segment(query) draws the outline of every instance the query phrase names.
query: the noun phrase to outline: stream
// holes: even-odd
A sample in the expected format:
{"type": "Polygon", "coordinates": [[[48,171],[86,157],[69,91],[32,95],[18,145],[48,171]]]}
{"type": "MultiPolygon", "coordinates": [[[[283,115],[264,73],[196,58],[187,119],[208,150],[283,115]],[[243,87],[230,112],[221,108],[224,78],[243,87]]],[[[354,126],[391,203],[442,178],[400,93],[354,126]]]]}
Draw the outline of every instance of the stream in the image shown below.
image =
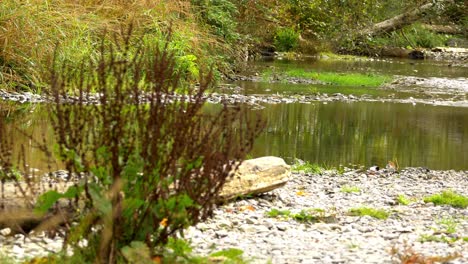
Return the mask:
{"type": "MultiPolygon", "coordinates": [[[[317,85],[238,80],[228,84],[231,93],[240,94],[247,96],[293,96],[324,95],[338,93],[357,96],[371,96],[374,101],[321,101],[295,102],[270,104],[264,102],[261,108],[252,108],[252,113],[260,113],[267,122],[265,130],[256,142],[250,156],[255,157],[271,155],[283,157],[291,164],[295,158],[329,167],[359,165],[384,167],[388,161],[397,162],[400,168],[407,167],[426,167],[439,170],[453,169],[458,170],[468,170],[468,107],[464,107],[419,103],[402,103],[405,99],[435,100],[442,103],[448,100],[459,102],[464,106],[468,93],[468,66],[450,66],[448,62],[396,60],[386,59],[382,60],[348,61],[344,60],[261,61],[250,64],[244,75],[255,75],[267,68],[281,69],[298,68],[320,71],[373,73],[390,75],[396,78],[416,78],[416,82],[380,87],[341,87],[329,85],[317,85]],[[441,85],[452,82],[456,84],[452,87],[441,85]],[[441,84],[431,87],[432,80],[441,84]]],[[[13,145],[16,158],[22,145],[27,166],[46,172],[44,155],[35,146],[34,141],[18,132],[14,127],[18,127],[38,140],[44,137],[50,141],[54,136],[47,115],[47,104],[23,104],[19,107],[11,107],[17,103],[0,100],[0,118],[7,119],[7,131],[15,135],[13,145]]]]}

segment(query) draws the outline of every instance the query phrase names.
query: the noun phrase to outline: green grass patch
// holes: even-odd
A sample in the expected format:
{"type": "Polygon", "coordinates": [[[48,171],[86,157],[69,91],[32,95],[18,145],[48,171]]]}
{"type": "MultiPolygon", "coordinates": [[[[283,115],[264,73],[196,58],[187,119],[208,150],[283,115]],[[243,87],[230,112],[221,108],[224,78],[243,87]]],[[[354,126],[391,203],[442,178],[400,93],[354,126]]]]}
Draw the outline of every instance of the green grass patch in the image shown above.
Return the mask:
{"type": "Polygon", "coordinates": [[[293,213],[288,210],[280,210],[274,208],[264,214],[267,216],[273,218],[277,218],[292,219],[298,222],[303,223],[313,223],[322,222],[329,223],[336,222],[336,218],[334,214],[328,214],[322,209],[316,208],[308,209],[304,209],[297,213],[293,213]]]}
{"type": "Polygon", "coordinates": [[[455,218],[451,217],[444,217],[446,218],[439,219],[436,223],[442,227],[443,227],[445,233],[452,234],[456,233],[458,224],[458,222],[455,218]]]}
{"type": "Polygon", "coordinates": [[[397,203],[403,205],[409,205],[411,203],[410,199],[405,196],[406,195],[399,194],[396,198],[397,203]]]}
{"type": "Polygon", "coordinates": [[[366,216],[364,215],[370,216],[374,218],[381,219],[386,219],[388,218],[390,214],[386,211],[382,209],[376,209],[368,207],[360,207],[358,208],[352,208],[349,210],[349,214],[353,216],[366,216]]]}
{"type": "Polygon", "coordinates": [[[291,213],[289,210],[281,210],[274,208],[267,212],[266,213],[267,216],[272,218],[276,218],[281,216],[288,217],[292,214],[291,213]]]}
{"type": "Polygon", "coordinates": [[[314,72],[306,71],[303,69],[292,69],[294,70],[289,70],[284,73],[287,77],[292,77],[310,79],[318,80],[323,82],[341,86],[356,86],[377,87],[385,83],[390,81],[392,79],[390,76],[382,75],[371,74],[353,73],[345,73],[323,72],[314,72]]]}
{"type": "Polygon", "coordinates": [[[362,190],[359,187],[355,186],[354,186],[345,185],[340,188],[340,192],[347,193],[358,193],[362,190]]]}
{"type": "Polygon", "coordinates": [[[439,194],[435,194],[424,198],[424,202],[429,203],[427,202],[431,202],[437,205],[449,205],[456,208],[467,208],[468,204],[468,197],[465,196],[452,191],[453,190],[446,190],[439,194]]]}
{"type": "Polygon", "coordinates": [[[461,238],[453,237],[449,237],[442,235],[421,235],[419,239],[419,241],[423,243],[426,242],[432,242],[445,243],[449,243],[447,244],[453,243],[459,240],[461,238]]]}
{"type": "Polygon", "coordinates": [[[323,172],[325,169],[319,165],[315,163],[306,162],[302,163],[296,162],[296,163],[292,165],[292,170],[295,172],[302,172],[307,173],[318,174],[323,173],[323,172]]]}

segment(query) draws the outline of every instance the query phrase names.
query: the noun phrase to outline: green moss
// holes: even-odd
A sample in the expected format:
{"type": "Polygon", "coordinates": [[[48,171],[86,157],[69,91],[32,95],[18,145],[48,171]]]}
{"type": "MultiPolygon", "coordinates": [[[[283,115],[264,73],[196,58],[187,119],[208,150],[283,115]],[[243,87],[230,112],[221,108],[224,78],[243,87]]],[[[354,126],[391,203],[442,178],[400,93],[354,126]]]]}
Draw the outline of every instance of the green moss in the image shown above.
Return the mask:
{"type": "Polygon", "coordinates": [[[461,195],[456,193],[451,190],[446,190],[439,194],[435,194],[424,198],[424,202],[429,203],[427,202],[431,202],[437,205],[449,205],[453,207],[460,208],[467,208],[468,204],[468,197],[461,195]]]}
{"type": "Polygon", "coordinates": [[[352,208],[349,210],[349,214],[353,216],[363,216],[367,215],[378,219],[387,219],[389,216],[389,212],[386,211],[381,209],[377,209],[366,207],[360,207],[358,208],[352,208]]]}

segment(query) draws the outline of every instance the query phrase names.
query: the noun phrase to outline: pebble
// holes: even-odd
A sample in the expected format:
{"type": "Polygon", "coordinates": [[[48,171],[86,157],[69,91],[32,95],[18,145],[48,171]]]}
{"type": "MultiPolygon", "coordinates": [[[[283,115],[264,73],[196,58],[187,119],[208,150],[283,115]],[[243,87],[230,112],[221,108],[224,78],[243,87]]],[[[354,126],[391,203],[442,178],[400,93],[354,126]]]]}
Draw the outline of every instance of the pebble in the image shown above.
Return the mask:
{"type": "MultiPolygon", "coordinates": [[[[327,171],[321,174],[293,173],[289,182],[283,187],[253,198],[232,202],[215,209],[214,217],[187,230],[184,235],[191,243],[194,254],[207,255],[223,249],[237,248],[242,250],[246,259],[255,263],[396,263],[411,252],[427,257],[461,254],[456,258],[445,263],[457,264],[468,263],[468,243],[462,239],[468,237],[468,210],[446,206],[435,206],[431,203],[422,202],[424,197],[449,189],[466,196],[468,195],[468,171],[430,171],[420,168],[408,168],[398,172],[384,170],[364,172],[352,172],[341,175],[333,171],[327,171]],[[386,210],[392,213],[388,219],[382,220],[367,216],[352,216],[348,214],[348,209],[362,206],[386,210]],[[317,217],[318,221],[300,222],[290,217],[301,212],[308,212],[317,217]],[[387,203],[403,193],[414,202],[407,206],[387,203]],[[290,216],[272,218],[266,215],[273,208],[290,211],[290,216]],[[451,243],[428,241],[422,241],[423,236],[433,236],[458,239],[451,243]],[[450,219],[456,223],[455,232],[448,234],[440,219],[450,219]],[[346,193],[339,190],[342,185],[359,186],[361,193],[346,193]],[[392,247],[397,254],[391,254],[392,247]]],[[[19,260],[61,251],[63,238],[59,236],[52,238],[45,237],[43,233],[26,236],[19,234],[12,235],[10,230],[6,228],[0,230],[1,249],[2,253],[19,260]]]]}

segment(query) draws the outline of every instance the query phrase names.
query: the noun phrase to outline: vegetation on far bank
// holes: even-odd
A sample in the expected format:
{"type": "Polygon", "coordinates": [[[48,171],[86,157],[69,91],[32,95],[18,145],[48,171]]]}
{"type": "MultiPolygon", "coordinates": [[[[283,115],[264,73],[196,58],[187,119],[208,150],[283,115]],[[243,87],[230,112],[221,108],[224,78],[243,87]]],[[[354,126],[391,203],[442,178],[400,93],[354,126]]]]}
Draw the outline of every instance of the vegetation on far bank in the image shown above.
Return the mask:
{"type": "MultiPolygon", "coordinates": [[[[462,38],[468,23],[463,0],[449,1],[439,0],[418,17],[415,23],[399,27],[390,32],[362,35],[361,31],[382,21],[427,5],[419,1],[336,1],[315,0],[297,1],[293,0],[281,1],[262,0],[258,1],[219,0],[209,1],[198,0],[118,1],[114,0],[77,2],[69,0],[59,1],[23,1],[5,0],[0,2],[0,84],[2,89],[42,91],[47,88],[48,67],[55,52],[60,61],[78,64],[82,58],[90,57],[96,60],[99,55],[99,38],[105,31],[115,33],[132,24],[136,33],[144,37],[143,42],[147,45],[171,38],[169,48],[176,54],[176,69],[189,81],[196,82],[198,71],[206,66],[214,66],[219,76],[228,75],[245,60],[265,51],[294,51],[308,53],[326,51],[372,55],[387,46],[409,48],[432,47],[448,44],[462,38]],[[455,31],[450,33],[440,33],[440,28],[455,31]],[[432,29],[428,24],[446,26],[432,29]]],[[[325,81],[334,82],[335,78],[325,76],[325,81]]]]}

